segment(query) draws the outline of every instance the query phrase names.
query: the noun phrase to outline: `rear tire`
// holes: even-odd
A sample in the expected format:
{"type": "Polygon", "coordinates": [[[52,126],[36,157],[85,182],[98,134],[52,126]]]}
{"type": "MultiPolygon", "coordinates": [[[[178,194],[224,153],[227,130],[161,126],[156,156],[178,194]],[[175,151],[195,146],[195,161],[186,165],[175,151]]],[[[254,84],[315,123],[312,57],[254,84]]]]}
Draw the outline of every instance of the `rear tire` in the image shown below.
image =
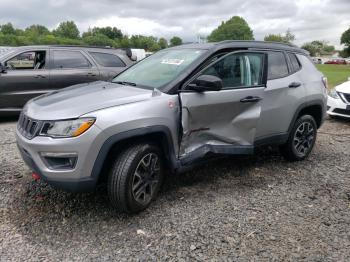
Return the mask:
{"type": "Polygon", "coordinates": [[[284,145],[280,146],[280,151],[286,160],[291,161],[299,161],[303,160],[308,157],[312,150],[314,146],[316,140],[317,134],[317,125],[315,119],[310,115],[303,115],[296,121],[290,133],[287,141],[284,145]]]}
{"type": "Polygon", "coordinates": [[[163,180],[163,174],[164,170],[163,165],[163,161],[161,151],[157,146],[147,143],[132,146],[121,152],[116,158],[108,178],[108,195],[111,203],[119,212],[133,213],[137,213],[147,208],[157,195],[163,180]]]}

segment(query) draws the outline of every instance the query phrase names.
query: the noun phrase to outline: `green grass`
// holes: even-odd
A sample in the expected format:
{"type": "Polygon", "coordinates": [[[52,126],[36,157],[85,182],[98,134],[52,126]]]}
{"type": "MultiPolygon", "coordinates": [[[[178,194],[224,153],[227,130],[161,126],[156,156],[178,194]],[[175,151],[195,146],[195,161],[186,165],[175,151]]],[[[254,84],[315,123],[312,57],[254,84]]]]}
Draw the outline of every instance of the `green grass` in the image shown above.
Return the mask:
{"type": "Polygon", "coordinates": [[[320,64],[316,65],[316,66],[320,72],[321,71],[327,78],[329,87],[331,88],[344,82],[347,81],[350,76],[350,66],[348,65],[344,65],[320,64]]]}

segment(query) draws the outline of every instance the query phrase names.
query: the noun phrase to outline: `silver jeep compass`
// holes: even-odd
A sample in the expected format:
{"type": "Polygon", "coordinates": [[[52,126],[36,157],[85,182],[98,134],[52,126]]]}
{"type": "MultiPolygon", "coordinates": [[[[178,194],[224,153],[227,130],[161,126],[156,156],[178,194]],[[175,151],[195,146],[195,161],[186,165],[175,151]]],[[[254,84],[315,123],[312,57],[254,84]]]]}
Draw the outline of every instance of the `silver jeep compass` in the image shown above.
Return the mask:
{"type": "Polygon", "coordinates": [[[314,66],[307,52],[294,46],[277,43],[246,41],[225,41],[218,43],[185,45],[162,50],[132,66],[109,82],[102,81],[77,85],[33,99],[26,104],[18,121],[17,134],[18,147],[25,162],[35,173],[52,186],[72,191],[92,191],[100,181],[107,181],[109,200],[120,211],[134,213],[145,209],[156,196],[165,175],[185,170],[202,160],[213,156],[251,154],[257,146],[274,144],[279,145],[283,156],[292,161],[305,159],[310,153],[315,143],[317,130],[321,125],[325,116],[327,95],[325,78],[314,66]]]}

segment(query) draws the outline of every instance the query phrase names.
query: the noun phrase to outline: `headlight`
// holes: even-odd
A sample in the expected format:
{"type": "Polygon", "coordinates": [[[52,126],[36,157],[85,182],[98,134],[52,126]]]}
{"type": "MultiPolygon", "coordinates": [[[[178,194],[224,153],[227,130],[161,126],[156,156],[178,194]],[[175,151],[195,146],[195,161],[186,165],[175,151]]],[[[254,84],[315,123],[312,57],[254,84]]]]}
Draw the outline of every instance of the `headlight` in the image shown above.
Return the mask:
{"type": "Polygon", "coordinates": [[[82,134],[88,130],[93,124],[95,122],[95,118],[78,118],[80,119],[65,120],[45,122],[41,130],[40,135],[44,136],[48,136],[56,138],[61,138],[76,137],[82,134]]]}
{"type": "Polygon", "coordinates": [[[335,99],[339,99],[340,98],[338,94],[334,88],[328,91],[329,96],[335,99]]]}

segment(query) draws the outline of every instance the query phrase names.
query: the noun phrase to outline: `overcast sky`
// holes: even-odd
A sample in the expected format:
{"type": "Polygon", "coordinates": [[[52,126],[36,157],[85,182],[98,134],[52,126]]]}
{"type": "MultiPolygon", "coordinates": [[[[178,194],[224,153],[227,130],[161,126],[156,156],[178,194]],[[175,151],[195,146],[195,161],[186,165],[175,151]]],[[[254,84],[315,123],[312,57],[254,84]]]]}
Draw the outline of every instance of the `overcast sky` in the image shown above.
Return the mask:
{"type": "Polygon", "coordinates": [[[295,43],[299,45],[305,42],[317,39],[327,41],[339,47],[341,33],[350,27],[350,0],[218,0],[88,0],[76,0],[72,1],[64,0],[0,0],[0,23],[11,22],[17,27],[24,28],[32,24],[42,24],[51,29],[55,28],[59,22],[67,20],[74,20],[77,24],[80,31],[86,31],[89,27],[98,26],[115,26],[119,28],[126,34],[142,34],[169,38],[174,35],[178,35],[186,41],[194,41],[199,33],[207,35],[223,21],[235,15],[242,16],[248,23],[252,29],[256,40],[262,40],[267,33],[284,33],[289,27],[296,36],[295,43]]]}

